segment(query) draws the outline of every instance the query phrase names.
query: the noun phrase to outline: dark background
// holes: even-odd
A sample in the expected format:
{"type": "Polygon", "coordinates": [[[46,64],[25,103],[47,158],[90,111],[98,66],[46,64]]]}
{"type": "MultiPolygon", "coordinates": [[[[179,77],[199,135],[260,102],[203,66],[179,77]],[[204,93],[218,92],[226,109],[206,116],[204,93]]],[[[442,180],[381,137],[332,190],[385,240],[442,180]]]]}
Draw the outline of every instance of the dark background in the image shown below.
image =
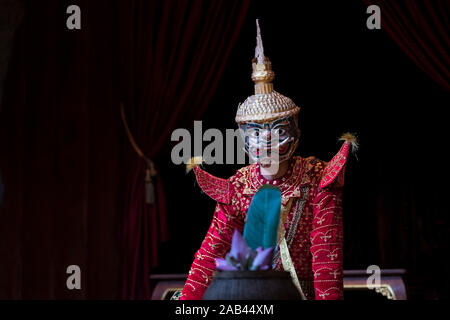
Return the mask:
{"type": "MultiPolygon", "coordinates": [[[[446,165],[448,93],[419,68],[383,30],[367,30],[366,25],[366,6],[362,1],[296,2],[252,1],[245,20],[212,99],[202,116],[203,128],[235,128],[234,117],[238,104],[254,92],[250,76],[255,44],[255,19],[259,17],[266,56],[270,57],[275,73],[274,89],[293,99],[301,108],[299,123],[302,134],[297,154],[329,161],[339,148],[337,138],[346,131],[358,133],[361,150],[348,163],[344,193],[344,269],[364,269],[374,264],[383,268],[406,268],[408,294],[411,299],[431,299],[448,298],[449,245],[448,172],[446,165]]],[[[0,212],[1,227],[0,298],[62,298],[67,299],[118,298],[121,285],[122,247],[120,231],[122,225],[127,161],[126,155],[133,152],[124,132],[117,105],[120,98],[119,45],[117,41],[117,1],[81,2],[82,12],[89,8],[90,29],[84,30],[81,37],[65,30],[65,9],[69,1],[42,1],[42,7],[25,1],[23,24],[17,31],[5,85],[1,119],[2,127],[1,171],[5,182],[5,200],[0,212]],[[84,265],[87,275],[81,293],[66,292],[64,267],[71,263],[84,265]]],[[[159,264],[147,273],[186,273],[211,221],[215,202],[199,191],[192,175],[186,175],[184,167],[171,164],[170,153],[174,143],[168,142],[154,158],[167,200],[168,240],[159,245],[159,264]]],[[[213,165],[205,169],[222,178],[231,176],[238,167],[230,165],[213,165]]]]}

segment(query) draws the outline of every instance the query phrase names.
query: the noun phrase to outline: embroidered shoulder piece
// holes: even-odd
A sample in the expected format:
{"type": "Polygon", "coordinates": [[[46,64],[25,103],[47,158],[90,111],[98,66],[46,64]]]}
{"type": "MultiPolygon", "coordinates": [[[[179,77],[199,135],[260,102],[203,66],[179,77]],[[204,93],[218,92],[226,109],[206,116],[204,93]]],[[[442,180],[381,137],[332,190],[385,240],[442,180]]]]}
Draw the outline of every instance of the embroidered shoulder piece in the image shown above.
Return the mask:
{"type": "Polygon", "coordinates": [[[320,183],[320,188],[324,188],[329,185],[335,181],[340,186],[344,186],[344,180],[345,168],[351,143],[346,140],[341,147],[339,151],[332,159],[328,164],[324,170],[320,183]]]}
{"type": "Polygon", "coordinates": [[[224,179],[216,177],[203,170],[197,165],[194,169],[197,181],[201,189],[210,197],[216,201],[220,203],[227,204],[231,204],[231,184],[229,180],[224,179]]]}

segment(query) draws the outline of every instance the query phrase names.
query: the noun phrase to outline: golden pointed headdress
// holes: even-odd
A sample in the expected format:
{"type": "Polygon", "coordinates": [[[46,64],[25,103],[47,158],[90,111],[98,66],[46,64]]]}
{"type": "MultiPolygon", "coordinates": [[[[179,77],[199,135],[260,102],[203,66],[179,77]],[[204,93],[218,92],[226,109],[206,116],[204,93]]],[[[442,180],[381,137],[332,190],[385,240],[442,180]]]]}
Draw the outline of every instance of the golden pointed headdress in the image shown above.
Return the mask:
{"type": "Polygon", "coordinates": [[[294,115],[299,113],[300,109],[291,99],[275,91],[272,82],[275,76],[269,59],[264,56],[264,52],[259,24],[257,18],[256,22],[257,26],[257,43],[255,51],[255,57],[252,61],[252,67],[253,71],[251,77],[255,84],[255,94],[247,98],[244,102],[239,105],[235,119],[237,123],[254,122],[262,123],[263,122],[269,122],[277,119],[294,115]]]}

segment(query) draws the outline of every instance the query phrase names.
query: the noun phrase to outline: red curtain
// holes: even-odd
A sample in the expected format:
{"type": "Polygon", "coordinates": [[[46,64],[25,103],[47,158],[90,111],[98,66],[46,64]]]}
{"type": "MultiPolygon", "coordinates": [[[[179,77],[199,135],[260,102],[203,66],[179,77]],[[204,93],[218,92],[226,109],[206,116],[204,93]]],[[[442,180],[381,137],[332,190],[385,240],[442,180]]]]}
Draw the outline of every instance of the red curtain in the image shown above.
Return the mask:
{"type": "Polygon", "coordinates": [[[66,8],[75,2],[69,0],[50,0],[46,1],[24,1],[25,14],[23,24],[17,32],[15,44],[8,72],[0,116],[0,170],[4,176],[5,191],[3,205],[0,209],[0,299],[119,299],[120,259],[118,228],[122,211],[121,144],[123,137],[118,101],[118,90],[115,86],[116,68],[114,53],[117,47],[113,36],[115,20],[109,0],[75,1],[82,9],[82,29],[75,31],[66,29],[66,8]],[[79,265],[81,273],[81,289],[69,290],[66,285],[67,269],[71,265],[79,265]]]}
{"type": "MultiPolygon", "coordinates": [[[[163,0],[157,1],[140,0],[131,2],[123,0],[120,4],[120,33],[123,100],[130,130],[140,147],[148,158],[155,159],[163,146],[170,142],[171,132],[184,121],[196,120],[208,106],[225,66],[231,50],[238,36],[251,1],[208,1],[204,0],[192,1],[163,0]]],[[[146,299],[150,297],[149,275],[151,268],[158,264],[158,245],[167,238],[165,199],[160,174],[155,177],[156,200],[154,204],[146,204],[144,199],[145,187],[144,183],[146,164],[134,151],[130,146],[127,151],[125,210],[123,225],[124,253],[122,299],[146,299]]]]}
{"type": "Polygon", "coordinates": [[[363,0],[368,5],[374,4],[379,6],[381,10],[381,28],[386,31],[405,53],[426,73],[437,83],[449,92],[450,90],[450,46],[448,13],[450,12],[450,2],[446,0],[424,1],[393,1],[371,0],[363,0]]]}

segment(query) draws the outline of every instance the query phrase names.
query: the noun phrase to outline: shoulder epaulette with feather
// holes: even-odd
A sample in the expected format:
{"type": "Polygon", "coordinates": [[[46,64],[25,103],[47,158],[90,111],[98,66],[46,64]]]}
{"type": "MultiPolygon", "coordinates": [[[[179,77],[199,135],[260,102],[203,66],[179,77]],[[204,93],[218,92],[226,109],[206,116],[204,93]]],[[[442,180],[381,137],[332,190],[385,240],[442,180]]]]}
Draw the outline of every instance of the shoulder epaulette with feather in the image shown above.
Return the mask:
{"type": "Polygon", "coordinates": [[[219,178],[203,170],[199,166],[195,166],[194,170],[198,184],[203,191],[210,197],[216,201],[220,203],[227,204],[231,203],[231,182],[225,179],[219,178]]]}
{"type": "Polygon", "coordinates": [[[340,186],[344,186],[344,179],[346,164],[348,157],[349,151],[352,147],[355,151],[358,147],[355,136],[346,132],[339,140],[345,141],[338,152],[327,165],[323,172],[322,177],[320,183],[320,188],[324,188],[334,182],[335,182],[340,186]]]}
{"type": "Polygon", "coordinates": [[[195,157],[190,159],[186,166],[186,170],[187,172],[193,169],[196,176],[196,180],[202,191],[214,200],[220,203],[226,204],[230,204],[231,202],[232,187],[230,181],[225,179],[219,178],[207,172],[200,168],[200,166],[203,161],[202,157],[195,157]]]}

